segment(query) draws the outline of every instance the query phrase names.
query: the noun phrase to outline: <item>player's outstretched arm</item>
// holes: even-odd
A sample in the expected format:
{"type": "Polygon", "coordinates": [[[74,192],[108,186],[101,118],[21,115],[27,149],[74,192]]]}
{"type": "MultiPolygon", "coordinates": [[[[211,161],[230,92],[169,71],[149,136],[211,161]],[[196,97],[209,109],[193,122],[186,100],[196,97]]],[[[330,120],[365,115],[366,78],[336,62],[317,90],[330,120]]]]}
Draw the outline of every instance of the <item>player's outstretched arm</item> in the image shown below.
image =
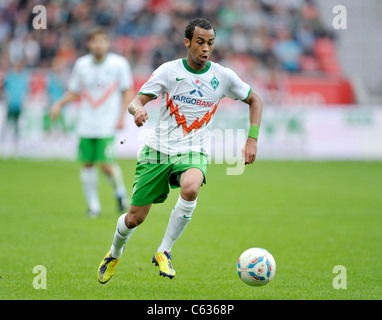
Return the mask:
{"type": "Polygon", "coordinates": [[[140,94],[135,97],[130,104],[128,108],[130,115],[131,113],[134,117],[134,121],[137,126],[140,127],[143,125],[148,118],[148,115],[146,110],[144,107],[144,105],[153,99],[153,96],[151,95],[140,94]]]}
{"type": "Polygon", "coordinates": [[[116,128],[119,130],[123,129],[124,127],[124,122],[126,111],[128,110],[129,102],[132,100],[133,96],[133,89],[130,88],[125,90],[122,93],[122,107],[121,112],[119,118],[117,122],[116,128]]]}
{"type": "Polygon", "coordinates": [[[63,106],[68,103],[77,100],[79,97],[79,95],[74,93],[70,91],[67,91],[62,97],[61,99],[60,99],[51,106],[50,113],[50,118],[53,120],[55,120],[59,115],[63,106]]]}
{"type": "Polygon", "coordinates": [[[252,91],[249,96],[244,102],[249,104],[249,118],[251,127],[249,136],[248,137],[245,146],[243,150],[243,156],[244,164],[250,164],[254,162],[256,158],[257,150],[257,138],[259,127],[260,127],[263,104],[261,98],[252,91]],[[255,133],[251,133],[252,129],[254,129],[255,133]]]}

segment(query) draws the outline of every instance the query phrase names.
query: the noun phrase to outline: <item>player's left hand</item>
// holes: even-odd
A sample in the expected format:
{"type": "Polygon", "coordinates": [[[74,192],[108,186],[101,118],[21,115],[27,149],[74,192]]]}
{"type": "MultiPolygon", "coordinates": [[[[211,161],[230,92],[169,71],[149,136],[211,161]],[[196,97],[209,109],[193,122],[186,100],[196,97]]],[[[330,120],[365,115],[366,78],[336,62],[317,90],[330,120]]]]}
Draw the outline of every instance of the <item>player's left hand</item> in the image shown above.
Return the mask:
{"type": "Polygon", "coordinates": [[[56,104],[53,104],[50,110],[50,114],[49,115],[51,120],[53,121],[57,119],[60,113],[61,109],[61,105],[58,103],[54,103],[56,104]]]}
{"type": "Polygon", "coordinates": [[[248,138],[246,142],[245,146],[242,150],[242,159],[245,165],[250,164],[251,164],[255,161],[257,152],[257,140],[252,138],[248,138]]]}
{"type": "Polygon", "coordinates": [[[137,109],[134,116],[134,120],[137,126],[140,127],[144,124],[147,119],[148,121],[148,115],[145,109],[146,108],[141,107],[137,109]]]}

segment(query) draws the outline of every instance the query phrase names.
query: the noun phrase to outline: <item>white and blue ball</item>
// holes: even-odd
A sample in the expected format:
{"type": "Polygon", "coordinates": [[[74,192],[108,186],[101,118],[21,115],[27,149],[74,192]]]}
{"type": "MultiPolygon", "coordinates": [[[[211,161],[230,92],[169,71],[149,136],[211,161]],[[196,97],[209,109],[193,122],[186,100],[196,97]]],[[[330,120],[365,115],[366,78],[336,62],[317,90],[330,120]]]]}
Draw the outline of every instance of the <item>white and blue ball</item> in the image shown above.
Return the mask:
{"type": "Polygon", "coordinates": [[[271,254],[267,250],[260,248],[250,248],[243,252],[240,256],[238,260],[237,269],[238,274],[241,280],[245,283],[252,286],[261,286],[265,285],[270,282],[273,278],[275,274],[276,270],[276,264],[275,260],[271,254]]]}

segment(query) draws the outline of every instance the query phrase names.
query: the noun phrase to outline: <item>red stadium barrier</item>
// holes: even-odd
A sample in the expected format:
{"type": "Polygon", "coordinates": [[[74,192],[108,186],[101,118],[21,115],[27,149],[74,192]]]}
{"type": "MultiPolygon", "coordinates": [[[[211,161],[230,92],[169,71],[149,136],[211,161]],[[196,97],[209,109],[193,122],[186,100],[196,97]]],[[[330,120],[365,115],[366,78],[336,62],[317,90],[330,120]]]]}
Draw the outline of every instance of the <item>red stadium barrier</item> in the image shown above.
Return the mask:
{"type": "Polygon", "coordinates": [[[297,95],[315,94],[321,96],[321,100],[326,104],[350,104],[355,103],[355,99],[353,90],[350,81],[341,77],[331,77],[327,76],[323,77],[303,76],[294,75],[288,77],[288,80],[286,84],[288,93],[290,96],[297,95]]]}

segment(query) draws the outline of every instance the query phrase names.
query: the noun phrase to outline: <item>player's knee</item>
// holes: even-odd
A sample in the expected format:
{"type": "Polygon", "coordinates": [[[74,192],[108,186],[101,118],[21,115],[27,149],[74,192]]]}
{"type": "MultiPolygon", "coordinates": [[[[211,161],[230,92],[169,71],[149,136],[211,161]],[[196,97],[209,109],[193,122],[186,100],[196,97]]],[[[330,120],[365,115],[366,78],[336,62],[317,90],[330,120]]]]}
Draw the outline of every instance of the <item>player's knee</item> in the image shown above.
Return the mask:
{"type": "Polygon", "coordinates": [[[140,215],[139,213],[133,213],[129,212],[125,217],[125,221],[126,227],[130,229],[138,226],[144,221],[145,217],[140,215]]]}
{"type": "Polygon", "coordinates": [[[186,200],[191,201],[195,200],[197,198],[200,186],[198,183],[190,183],[182,187],[181,193],[183,198],[186,200]]]}
{"type": "Polygon", "coordinates": [[[203,180],[203,175],[201,171],[196,168],[192,168],[187,170],[184,174],[182,174],[180,181],[181,191],[181,195],[184,200],[191,201],[195,200],[197,198],[201,184],[203,180]]]}
{"type": "Polygon", "coordinates": [[[126,227],[130,229],[133,228],[137,227],[142,221],[138,220],[136,216],[127,214],[125,218],[125,223],[126,227]]]}
{"type": "Polygon", "coordinates": [[[113,169],[112,165],[108,164],[101,164],[101,166],[100,166],[103,172],[107,174],[108,175],[112,175],[113,171],[113,169]]]}

